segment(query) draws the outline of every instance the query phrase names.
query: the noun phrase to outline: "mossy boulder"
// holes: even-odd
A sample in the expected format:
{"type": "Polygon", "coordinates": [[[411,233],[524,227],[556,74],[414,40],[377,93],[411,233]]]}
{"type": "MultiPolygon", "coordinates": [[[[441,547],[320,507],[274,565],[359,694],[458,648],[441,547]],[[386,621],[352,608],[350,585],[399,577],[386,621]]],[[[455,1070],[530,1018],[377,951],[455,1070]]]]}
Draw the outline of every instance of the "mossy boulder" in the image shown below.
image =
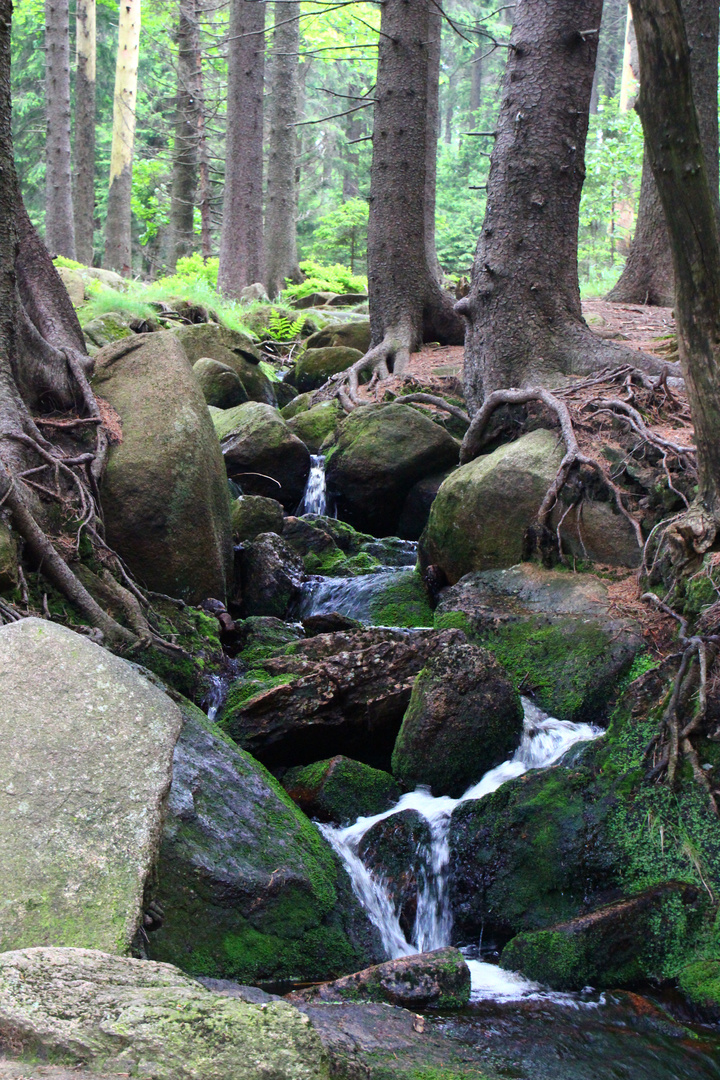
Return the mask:
{"type": "Polygon", "coordinates": [[[339,825],[348,825],[359,818],[381,813],[395,804],[400,796],[400,787],[390,774],[346,757],[339,755],[333,758],[289,770],[282,779],[282,785],[293,800],[309,817],[339,825]]]}
{"type": "Polygon", "coordinates": [[[238,655],[239,662],[247,669],[255,668],[265,659],[284,651],[285,647],[295,642],[304,636],[297,623],[288,623],[271,616],[252,616],[241,621],[238,626],[242,648],[238,655]]]}
{"type": "Polygon", "coordinates": [[[397,534],[397,524],[405,498],[412,487],[425,476],[457,463],[459,451],[458,444],[445,430],[410,406],[392,403],[359,407],[339,425],[337,443],[327,467],[328,489],[337,500],[341,516],[357,527],[378,535],[397,534]]]}
{"type": "Polygon", "coordinates": [[[150,937],[151,958],[174,963],[191,974],[235,979],[242,982],[277,979],[327,979],[356,969],[376,956],[373,932],[353,896],[349,881],[327,842],[265,769],[218,730],[196,709],[189,715],[175,751],[173,777],[154,897],[166,913],[162,927],[150,937]]]}
{"type": "Polygon", "coordinates": [[[331,442],[338,425],[344,414],[336,400],[330,400],[319,404],[307,410],[299,411],[287,421],[289,429],[306,444],[311,453],[318,454],[325,444],[331,442]]]}
{"type": "Polygon", "coordinates": [[[302,499],[310,467],[310,453],[305,445],[289,428],[276,409],[260,402],[249,402],[219,414],[212,414],[215,430],[220,441],[228,475],[237,479],[244,493],[271,496],[278,499],[288,511],[294,511],[302,499]]]}
{"type": "Polygon", "coordinates": [[[231,508],[231,522],[234,539],[239,543],[255,540],[262,533],[273,533],[282,534],[284,522],[283,506],[275,500],[259,496],[247,496],[240,497],[233,501],[231,508]]]}
{"type": "Polygon", "coordinates": [[[16,1055],[27,1063],[21,1075],[89,1076],[84,1067],[90,1067],[93,1078],[134,1075],[161,1080],[270,1080],[329,1080],[330,1074],[326,1052],[307,1018],[286,1002],[270,1001],[260,1006],[247,1003],[236,996],[211,992],[171,965],[111,956],[99,951],[65,948],[35,948],[0,955],[0,1037],[3,1041],[3,1059],[16,1055]],[[28,1058],[65,1064],[67,1071],[56,1064],[37,1066],[27,1064],[28,1058]]]}
{"type": "Polygon", "coordinates": [[[426,784],[434,794],[458,797],[490,769],[508,759],[518,746],[523,728],[523,710],[516,690],[492,654],[474,645],[453,643],[447,645],[432,657],[417,677],[392,756],[392,773],[407,789],[426,784]]]}
{"type": "Polygon", "coordinates": [[[312,394],[306,393],[304,394],[296,394],[288,404],[282,407],[280,411],[283,418],[288,421],[302,412],[308,411],[312,406],[312,394]]]}
{"type": "Polygon", "coordinates": [[[310,348],[300,357],[288,379],[302,394],[317,389],[325,383],[330,376],[346,370],[364,355],[360,350],[343,346],[330,346],[322,348],[310,348]]]}
{"type": "Polygon", "coordinates": [[[199,384],[207,404],[222,409],[230,409],[249,400],[247,393],[235,370],[229,366],[209,358],[202,358],[193,364],[193,372],[199,384]]]}
{"type": "Polygon", "coordinates": [[[538,705],[563,720],[594,721],[601,719],[616,696],[618,684],[644,646],[642,628],[631,620],[619,617],[612,609],[606,584],[596,576],[548,570],[528,562],[505,570],[491,570],[467,575],[441,595],[435,614],[436,626],[445,627],[449,616],[464,616],[475,640],[491,651],[519,686],[533,694],[538,705]]]}
{"type": "Polygon", "coordinates": [[[282,619],[286,617],[291,604],[298,598],[304,574],[302,561],[277,534],[268,532],[260,534],[251,542],[244,545],[239,557],[240,585],[239,597],[244,616],[270,616],[282,619]]]}
{"type": "Polygon", "coordinates": [[[627,985],[674,972],[668,969],[670,958],[687,955],[696,939],[708,905],[697,887],[679,882],[666,882],[629,898],[600,908],[567,922],[542,930],[518,935],[503,949],[501,966],[560,990],[578,990],[589,984],[599,988],[627,985]]]}
{"type": "Polygon", "coordinates": [[[98,316],[84,324],[82,328],[88,347],[100,349],[107,345],[124,338],[133,336],[133,332],[126,317],[118,312],[109,312],[98,316]]]}
{"type": "Polygon", "coordinates": [[[342,347],[354,349],[364,355],[369,350],[371,338],[369,321],[359,320],[347,323],[330,325],[310,336],[306,342],[306,350],[310,350],[334,347],[342,347]]]}
{"type": "Polygon", "coordinates": [[[374,591],[369,604],[369,619],[374,625],[410,628],[429,627],[433,625],[433,614],[429,604],[427,593],[419,573],[406,571],[387,580],[374,591]]]}
{"type": "Polygon", "coordinates": [[[232,552],[229,497],[224,465],[207,406],[183,350],[174,333],[141,334],[100,351],[96,359],[93,389],[113,406],[122,421],[122,440],[111,447],[101,494],[108,543],[123,557],[138,581],[152,590],[196,603],[208,597],[224,598],[232,581],[232,552]]]}
{"type": "Polygon", "coordinates": [[[176,704],[131,665],[84,637],[54,622],[28,617],[0,629],[0,952],[37,946],[75,946],[119,954],[128,953],[141,919],[144,891],[159,849],[165,800],[172,775],[172,752],[183,722],[176,704]]]}
{"type": "Polygon", "coordinates": [[[18,555],[16,542],[13,534],[8,525],[0,517],[0,592],[7,592],[16,588],[18,584],[18,555]]]}
{"type": "Polygon", "coordinates": [[[262,402],[275,406],[276,398],[272,382],[259,366],[261,356],[250,336],[213,323],[198,323],[179,327],[173,331],[181,342],[192,365],[202,358],[209,358],[227,366],[236,372],[250,401],[262,402]]]}
{"type": "MultiPolygon", "coordinates": [[[[439,566],[453,584],[469,572],[513,566],[522,560],[527,530],[534,522],[541,504],[558,471],[565,450],[556,432],[539,428],[476,459],[451,473],[439,489],[431,507],[428,523],[420,540],[421,562],[439,566]]],[[[640,553],[630,523],[608,502],[589,502],[583,506],[580,525],[570,513],[561,530],[564,549],[598,561],[633,566],[638,565],[640,553]]],[[[567,507],[560,500],[556,513],[558,521],[567,507]]]]}
{"type": "Polygon", "coordinates": [[[431,508],[440,488],[452,470],[445,470],[425,477],[416,483],[410,490],[404,502],[398,525],[398,533],[400,537],[415,541],[419,540],[428,522],[431,508]]]}

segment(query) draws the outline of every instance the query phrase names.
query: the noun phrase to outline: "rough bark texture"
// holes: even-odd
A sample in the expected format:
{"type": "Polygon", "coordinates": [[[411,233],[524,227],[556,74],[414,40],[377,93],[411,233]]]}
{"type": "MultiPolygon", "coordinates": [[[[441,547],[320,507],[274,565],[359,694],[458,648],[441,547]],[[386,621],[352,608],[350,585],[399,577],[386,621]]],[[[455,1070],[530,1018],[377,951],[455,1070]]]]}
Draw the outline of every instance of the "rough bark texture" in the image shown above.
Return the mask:
{"type": "Polygon", "coordinates": [[[136,118],[137,77],[141,18],[141,0],[121,0],[119,8],[119,33],[113,115],[113,133],[109,191],[105,235],[105,249],[104,266],[128,276],[131,272],[132,265],[131,248],[131,201],[132,171],[136,118]]]}
{"type": "Polygon", "coordinates": [[[439,87],[442,31],[442,16],[439,9],[430,4],[428,15],[429,37],[427,109],[427,133],[425,175],[425,241],[427,262],[432,274],[441,283],[443,279],[443,271],[438,259],[435,240],[437,161],[437,150],[440,122],[439,99],[439,87]]]}
{"type": "Polygon", "coordinates": [[[476,253],[470,294],[455,306],[468,320],[465,365],[466,398],[473,413],[489,392],[502,388],[555,384],[563,374],[578,373],[629,362],[659,370],[659,365],[640,354],[594,337],[582,318],[577,268],[577,239],[580,197],[585,174],[584,154],[598,33],[603,0],[580,0],[570,6],[561,0],[519,0],[512,35],[488,183],[487,211],[476,253]]]}
{"type": "MultiPolygon", "coordinates": [[[[635,235],[624,270],[607,299],[616,302],[671,306],[674,302],[674,284],[673,261],[665,216],[646,149],[644,159],[635,235]]],[[[690,64],[694,95],[708,175],[717,211],[718,204],[718,36],[720,11],[716,0],[683,0],[682,7],[690,53],[690,64]]]]}
{"type": "Polygon", "coordinates": [[[715,179],[711,182],[706,165],[701,132],[693,97],[690,57],[680,0],[632,0],[641,69],[641,87],[638,106],[644,129],[648,153],[668,224],[676,284],[676,316],[679,350],[694,423],[699,473],[698,504],[716,523],[720,512],[720,245],[716,210],[715,179]]]}
{"type": "Polygon", "coordinates": [[[75,247],[71,179],[69,32],[69,0],[45,0],[46,108],[47,131],[46,152],[46,208],[45,231],[46,243],[52,254],[75,259],[75,247]]]}
{"type": "MultiPolygon", "coordinates": [[[[201,219],[201,250],[204,261],[212,255],[211,218],[211,197],[209,153],[207,141],[205,103],[202,64],[202,53],[198,45],[196,56],[196,85],[198,97],[197,118],[198,174],[198,201],[201,219]]],[[[199,19],[204,10],[204,0],[196,0],[196,12],[199,19]]]]}
{"type": "Polygon", "coordinates": [[[429,0],[389,0],[383,5],[376,92],[368,245],[370,312],[372,345],[381,349],[378,359],[394,361],[396,373],[402,370],[411,352],[427,339],[459,344],[463,339],[462,326],[453,311],[449,295],[442,292],[428,263],[425,240],[426,230],[427,93],[430,52],[429,0]]]}
{"type": "Polygon", "coordinates": [[[92,265],[94,252],[95,168],[96,67],[96,0],[76,0],[76,64],[75,97],[74,188],[73,195],[76,258],[83,264],[92,265]]]}
{"type": "Polygon", "coordinates": [[[197,7],[196,0],[179,0],[178,45],[177,93],[170,214],[170,229],[171,233],[168,266],[171,271],[175,270],[178,258],[190,254],[194,245],[194,211],[198,174],[198,113],[200,102],[198,79],[199,74],[198,59],[199,48],[197,7]]]}
{"type": "Polygon", "coordinates": [[[245,286],[264,279],[263,228],[263,106],[265,5],[244,0],[232,0],[230,23],[225,181],[218,281],[219,290],[227,297],[237,299],[245,286]]]}
{"type": "Polygon", "coordinates": [[[298,55],[299,49],[299,22],[300,4],[283,1],[274,5],[274,17],[275,21],[267,171],[267,190],[265,236],[266,258],[266,287],[270,297],[276,297],[284,287],[286,277],[295,282],[301,281],[303,277],[298,264],[296,236],[296,219],[297,209],[295,176],[296,160],[296,127],[299,117],[298,55]]]}

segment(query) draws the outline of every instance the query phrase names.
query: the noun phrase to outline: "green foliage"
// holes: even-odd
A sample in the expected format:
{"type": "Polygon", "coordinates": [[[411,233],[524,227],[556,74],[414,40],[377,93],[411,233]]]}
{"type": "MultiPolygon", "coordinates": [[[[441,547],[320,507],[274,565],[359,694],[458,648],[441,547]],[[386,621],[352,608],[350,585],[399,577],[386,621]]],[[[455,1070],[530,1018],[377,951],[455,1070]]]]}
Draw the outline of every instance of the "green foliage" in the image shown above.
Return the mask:
{"type": "Polygon", "coordinates": [[[83,264],[71,259],[69,259],[63,256],[56,256],[53,260],[54,265],[58,268],[64,268],[76,270],[80,270],[84,269],[83,264]]]}
{"type": "Polygon", "coordinates": [[[339,294],[351,292],[367,292],[368,282],[366,277],[354,274],[349,268],[341,264],[327,265],[322,265],[312,260],[306,260],[300,263],[300,267],[307,279],[298,285],[292,285],[285,289],[282,295],[284,301],[301,298],[316,292],[331,292],[339,294]]]}
{"type": "Polygon", "coordinates": [[[286,315],[280,312],[276,308],[272,308],[269,318],[267,331],[268,335],[273,341],[282,342],[290,342],[298,339],[305,322],[305,316],[301,313],[292,323],[286,315]]]}
{"type": "Polygon", "coordinates": [[[351,275],[358,264],[364,266],[367,258],[368,204],[366,200],[356,197],[348,200],[319,218],[313,236],[312,255],[318,259],[346,258],[349,262],[351,275]]]}
{"type": "Polygon", "coordinates": [[[178,259],[175,274],[160,279],[157,284],[171,291],[183,291],[190,287],[204,285],[215,291],[217,286],[219,263],[219,258],[210,258],[205,261],[199,251],[178,259]]]}

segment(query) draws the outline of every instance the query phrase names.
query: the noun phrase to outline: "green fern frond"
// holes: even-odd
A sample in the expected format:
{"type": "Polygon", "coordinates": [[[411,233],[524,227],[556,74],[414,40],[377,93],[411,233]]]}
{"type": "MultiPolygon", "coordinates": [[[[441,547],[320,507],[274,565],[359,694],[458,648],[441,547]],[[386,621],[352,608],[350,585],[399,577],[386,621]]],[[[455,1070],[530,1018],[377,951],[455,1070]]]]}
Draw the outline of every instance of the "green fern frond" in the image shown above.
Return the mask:
{"type": "Polygon", "coordinates": [[[270,313],[268,323],[268,334],[272,340],[280,342],[287,342],[295,340],[299,335],[303,327],[306,318],[302,314],[295,320],[291,322],[287,316],[279,313],[274,307],[270,313]]]}

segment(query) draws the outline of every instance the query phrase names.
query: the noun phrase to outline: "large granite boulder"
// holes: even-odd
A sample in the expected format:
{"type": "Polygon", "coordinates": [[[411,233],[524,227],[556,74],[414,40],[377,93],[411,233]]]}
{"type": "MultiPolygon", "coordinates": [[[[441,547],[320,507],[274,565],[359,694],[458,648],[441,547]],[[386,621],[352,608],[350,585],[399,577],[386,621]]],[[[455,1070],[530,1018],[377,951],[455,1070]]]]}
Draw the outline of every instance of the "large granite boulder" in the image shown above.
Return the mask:
{"type": "Polygon", "coordinates": [[[231,506],[231,520],[233,535],[236,541],[240,543],[253,540],[262,533],[272,532],[279,534],[283,532],[284,518],[282,505],[274,499],[258,496],[244,495],[234,500],[231,506]]]}
{"type": "Polygon", "coordinates": [[[182,724],[181,713],[171,699],[140,675],[132,666],[83,637],[55,623],[33,618],[0,627],[0,951],[44,945],[81,946],[119,954],[128,952],[141,917],[144,890],[159,849],[164,803],[171,782],[173,749],[182,724]]]}
{"type": "MultiPolygon", "coordinates": [[[[334,399],[322,402],[312,408],[297,410],[288,420],[288,426],[292,432],[305,443],[311,453],[318,454],[323,446],[335,432],[340,421],[344,418],[344,414],[337,401],[334,399]]],[[[292,409],[292,404],[286,408],[292,409]]]]}
{"type": "Polygon", "coordinates": [[[410,698],[413,681],[431,654],[446,642],[464,639],[460,631],[417,631],[410,634],[396,630],[373,630],[321,634],[291,645],[287,654],[268,658],[231,687],[221,723],[240,745],[266,764],[288,766],[311,763],[328,754],[342,754],[381,769],[387,769],[395,740],[410,698]]]}
{"type": "Polygon", "coordinates": [[[404,501],[412,487],[423,477],[456,464],[459,453],[458,443],[440,426],[411,406],[394,403],[359,407],[340,424],[336,446],[327,468],[328,489],[337,500],[342,516],[355,526],[377,535],[395,534],[404,501]]]}
{"type": "Polygon", "coordinates": [[[244,616],[269,616],[284,619],[292,602],[299,597],[304,574],[302,560],[276,533],[260,533],[253,541],[245,544],[239,553],[238,564],[240,589],[239,594],[244,616]]]}
{"type": "Polygon", "coordinates": [[[336,980],[290,995],[289,1000],[306,1002],[321,1001],[365,1000],[418,1009],[434,1008],[445,1009],[466,1007],[470,998],[470,971],[460,951],[452,946],[424,953],[401,957],[336,980]]]}
{"type": "Polygon", "coordinates": [[[26,1059],[28,1055],[97,1069],[105,1076],[140,1076],[157,1080],[284,1080],[329,1080],[326,1052],[306,1017],[286,1002],[271,1001],[261,1006],[249,1004],[237,997],[213,993],[172,966],[111,956],[99,951],[69,948],[34,948],[0,955],[0,1043],[26,1059]]]}
{"type": "Polygon", "coordinates": [[[436,626],[461,624],[480,643],[492,652],[523,691],[532,693],[538,705],[563,720],[590,721],[601,720],[617,695],[618,683],[644,646],[642,626],[614,610],[606,582],[592,575],[548,570],[534,564],[526,563],[504,570],[492,570],[466,575],[456,585],[442,592],[435,614],[436,626]]]}
{"type": "Polygon", "coordinates": [[[115,408],[122,423],[122,440],[111,447],[101,494],[108,543],[121,555],[139,582],[151,589],[195,603],[210,596],[223,599],[232,580],[232,554],[229,497],[222,458],[205,401],[177,338],[167,331],[137,336],[102,350],[97,356],[93,388],[115,408]]]}
{"type": "Polygon", "coordinates": [[[246,394],[246,399],[262,402],[275,406],[276,398],[272,382],[259,365],[261,357],[257,348],[249,336],[214,323],[197,323],[178,327],[174,332],[180,341],[192,365],[202,358],[212,359],[231,368],[238,376],[246,394]]]}
{"type": "Polygon", "coordinates": [[[369,350],[371,338],[369,320],[358,320],[346,323],[330,325],[310,336],[306,342],[306,350],[310,350],[331,347],[345,347],[357,350],[363,355],[369,350]]]}
{"type": "Polygon", "coordinates": [[[238,375],[232,367],[209,358],[202,358],[193,364],[193,372],[199,384],[206,402],[210,406],[221,409],[230,409],[249,400],[248,395],[238,375]]]}
{"type": "Polygon", "coordinates": [[[523,728],[523,711],[519,697],[512,683],[491,653],[474,645],[452,643],[437,651],[419,674],[392,755],[392,773],[407,789],[427,784],[434,795],[459,796],[490,769],[507,760],[518,746],[523,728]]]}
{"type": "Polygon", "coordinates": [[[304,443],[292,433],[276,409],[260,402],[249,402],[233,409],[213,414],[213,423],[222,448],[228,475],[237,478],[244,493],[273,497],[282,503],[288,511],[293,512],[302,499],[310,467],[310,454],[304,443]]]}
{"type": "Polygon", "coordinates": [[[353,895],[350,882],[326,841],[264,768],[216,728],[195,708],[186,708],[188,718],[175,751],[173,780],[154,896],[164,912],[163,926],[150,936],[149,950],[153,959],[172,962],[190,973],[248,981],[333,978],[378,958],[374,932],[353,895]]]}
{"type": "MultiPolygon", "coordinates": [[[[527,530],[534,522],[542,502],[558,471],[565,450],[555,430],[537,429],[457,469],[442,484],[431,507],[428,523],[420,540],[421,556],[424,563],[438,565],[452,584],[468,572],[509,567],[522,561],[527,530]]],[[[563,547],[585,559],[631,566],[639,565],[640,553],[631,525],[610,502],[593,502],[589,500],[582,505],[580,525],[575,510],[568,514],[561,528],[563,547]]],[[[560,499],[554,520],[560,519],[567,508],[560,499]]]]}
{"type": "Polygon", "coordinates": [[[322,348],[311,348],[305,351],[296,363],[288,379],[297,389],[300,394],[316,390],[325,383],[330,376],[346,370],[363,357],[363,353],[357,349],[341,346],[330,346],[322,348]]]}
{"type": "Polygon", "coordinates": [[[360,817],[367,817],[389,810],[400,798],[400,787],[390,774],[344,756],[338,755],[330,759],[313,763],[309,766],[292,768],[282,777],[282,785],[296,804],[311,818],[344,826],[349,825],[360,817]]]}

